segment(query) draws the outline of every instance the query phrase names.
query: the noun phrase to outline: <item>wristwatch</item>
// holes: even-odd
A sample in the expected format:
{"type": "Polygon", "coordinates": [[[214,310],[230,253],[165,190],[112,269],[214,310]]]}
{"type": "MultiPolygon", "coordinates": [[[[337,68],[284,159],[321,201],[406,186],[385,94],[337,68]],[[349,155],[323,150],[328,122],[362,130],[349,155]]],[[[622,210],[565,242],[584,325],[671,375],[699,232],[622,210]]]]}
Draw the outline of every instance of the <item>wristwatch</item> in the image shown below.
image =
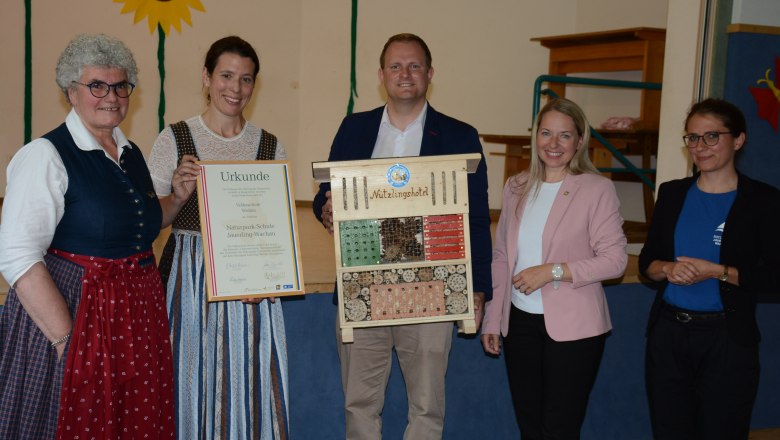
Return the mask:
{"type": "Polygon", "coordinates": [[[719,275],[718,279],[723,282],[727,282],[729,277],[729,267],[726,265],[724,265],[724,270],[722,274],[720,275],[719,275]]]}
{"type": "Polygon", "coordinates": [[[560,281],[563,279],[564,271],[562,264],[558,263],[554,263],[552,267],[553,285],[553,289],[558,289],[560,281]]]}

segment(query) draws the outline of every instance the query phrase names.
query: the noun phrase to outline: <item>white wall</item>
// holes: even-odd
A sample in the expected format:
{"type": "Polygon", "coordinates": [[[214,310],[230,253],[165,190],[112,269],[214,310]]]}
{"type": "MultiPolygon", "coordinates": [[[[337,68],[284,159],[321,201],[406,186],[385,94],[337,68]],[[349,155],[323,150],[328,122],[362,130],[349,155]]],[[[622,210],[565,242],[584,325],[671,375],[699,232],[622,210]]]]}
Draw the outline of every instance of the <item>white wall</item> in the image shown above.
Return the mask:
{"type": "Polygon", "coordinates": [[[696,67],[699,60],[700,42],[699,29],[701,25],[702,0],[676,0],[669,3],[664,73],[664,86],[662,91],[661,116],[659,131],[659,149],[656,182],[657,186],[666,181],[686,176],[689,169],[687,156],[683,150],[681,137],[683,133],[683,121],[696,93],[696,67]]]}
{"type": "MultiPolygon", "coordinates": [[[[296,84],[300,70],[301,22],[301,2],[297,0],[269,0],[261,2],[244,0],[225,2],[202,0],[207,12],[192,11],[192,28],[183,23],[181,35],[172,30],[165,43],[166,93],[166,122],[170,123],[202,112],[205,104],[200,77],[205,52],[213,41],[226,35],[238,34],[253,44],[261,59],[260,85],[246,114],[252,121],[274,133],[292,150],[298,145],[300,101],[296,84]]],[[[33,58],[32,97],[32,138],[38,137],[61,124],[69,108],[54,81],[54,70],[57,58],[69,40],[78,33],[106,33],[122,39],[132,50],[140,69],[138,87],[131,98],[131,110],[121,129],[148,154],[158,133],[157,113],[159,90],[157,63],[158,35],[149,33],[146,21],[133,25],[133,14],[119,14],[123,4],[91,0],[71,0],[66,2],[32,2],[32,54],[33,58]]],[[[4,62],[0,69],[0,104],[3,116],[0,121],[0,195],[5,193],[5,170],[12,154],[23,145],[24,35],[24,17],[23,2],[6,2],[0,15],[0,57],[4,62]]]]}
{"type": "Polygon", "coordinates": [[[771,26],[780,26],[780,2],[777,0],[734,0],[732,14],[732,23],[749,24],[771,26]]]}
{"type": "Polygon", "coordinates": [[[23,2],[15,2],[14,6],[4,5],[2,14],[0,14],[0,42],[0,59],[4,60],[0,67],[4,80],[0,82],[0,136],[0,198],[5,194],[5,176],[6,168],[12,155],[18,148],[23,140],[24,64],[24,15],[23,2]]]}
{"type": "MultiPolygon", "coordinates": [[[[484,3],[465,0],[413,2],[407,0],[393,3],[360,2],[358,16],[357,73],[358,98],[355,103],[355,111],[369,110],[384,103],[377,76],[381,49],[388,37],[398,32],[413,32],[424,38],[432,51],[434,72],[429,98],[433,106],[443,112],[474,125],[480,133],[509,134],[526,134],[531,121],[533,79],[547,71],[548,51],[529,38],[573,31],[575,15],[567,0],[497,1],[484,3]]],[[[300,165],[296,169],[296,182],[311,178],[311,173],[304,160],[325,160],[333,137],[346,110],[349,94],[349,15],[346,10],[336,9],[311,2],[304,7],[303,32],[302,96],[300,165]]],[[[484,144],[490,175],[490,206],[498,209],[503,181],[503,158],[488,153],[503,150],[504,145],[484,144]]],[[[295,187],[299,199],[309,199],[314,195],[303,191],[315,188],[311,183],[308,188],[295,187]]]]}
{"type": "MultiPolygon", "coordinates": [[[[359,2],[358,20],[357,75],[359,97],[354,110],[368,110],[383,103],[376,75],[379,54],[386,37],[399,32],[415,32],[428,42],[433,53],[435,73],[429,100],[437,109],[474,125],[483,134],[526,134],[531,121],[533,79],[547,72],[548,51],[529,38],[639,26],[665,27],[666,1],[626,0],[495,0],[479,2],[468,0],[397,1],[393,2],[359,2]]],[[[202,112],[204,101],[199,78],[203,56],[210,43],[223,35],[238,34],[251,42],[261,55],[261,82],[247,115],[252,121],[276,134],[286,145],[293,165],[296,199],[310,200],[314,193],[310,162],[326,159],[333,136],[346,111],[349,94],[350,2],[311,0],[201,0],[207,12],[192,11],[193,25],[166,38],[166,74],[167,123],[202,112]]],[[[33,138],[59,125],[68,110],[53,80],[55,60],[68,40],[79,32],[105,32],[123,39],[134,52],[141,68],[139,89],[132,95],[131,112],[122,129],[148,153],[157,134],[158,73],[156,64],[157,34],[150,34],[145,22],[134,24],[132,14],[119,14],[122,3],[90,0],[73,0],[66,2],[33,2],[33,138]]],[[[23,2],[9,2],[0,15],[0,59],[4,59],[0,89],[0,177],[2,181],[9,158],[23,143],[23,91],[24,19],[23,2]]],[[[503,145],[484,144],[490,173],[490,207],[499,208],[503,174],[503,158],[489,153],[503,151],[503,145]]],[[[610,97],[610,107],[600,113],[609,117],[625,106],[629,111],[638,99],[610,97]]],[[[584,107],[596,122],[600,115],[596,100],[583,94],[584,107]]]]}

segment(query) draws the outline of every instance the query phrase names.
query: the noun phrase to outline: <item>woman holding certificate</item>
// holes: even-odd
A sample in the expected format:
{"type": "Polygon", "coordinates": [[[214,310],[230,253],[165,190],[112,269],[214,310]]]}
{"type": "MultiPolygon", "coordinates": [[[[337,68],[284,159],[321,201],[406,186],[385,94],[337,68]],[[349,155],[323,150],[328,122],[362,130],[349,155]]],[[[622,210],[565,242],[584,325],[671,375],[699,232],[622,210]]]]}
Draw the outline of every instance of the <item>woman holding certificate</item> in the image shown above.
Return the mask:
{"type": "Polygon", "coordinates": [[[215,41],[207,52],[202,72],[203,87],[207,90],[207,104],[204,112],[187,120],[172,125],[161,132],[152,149],[149,164],[156,192],[162,204],[172,215],[163,217],[163,227],[172,224],[172,233],[163,252],[160,267],[166,290],[174,363],[177,438],[209,438],[219,436],[223,438],[258,438],[267,439],[288,438],[287,383],[287,362],[285,332],[281,301],[258,300],[207,302],[204,280],[203,241],[200,232],[198,200],[195,194],[183,205],[171,197],[171,178],[175,172],[185,172],[190,185],[194,188],[198,172],[194,160],[280,160],[286,157],[283,145],[271,134],[247,121],[242,112],[251,99],[260,65],[257,54],[250,44],[238,37],[232,36],[215,41]],[[190,162],[193,167],[176,166],[190,162]]]}

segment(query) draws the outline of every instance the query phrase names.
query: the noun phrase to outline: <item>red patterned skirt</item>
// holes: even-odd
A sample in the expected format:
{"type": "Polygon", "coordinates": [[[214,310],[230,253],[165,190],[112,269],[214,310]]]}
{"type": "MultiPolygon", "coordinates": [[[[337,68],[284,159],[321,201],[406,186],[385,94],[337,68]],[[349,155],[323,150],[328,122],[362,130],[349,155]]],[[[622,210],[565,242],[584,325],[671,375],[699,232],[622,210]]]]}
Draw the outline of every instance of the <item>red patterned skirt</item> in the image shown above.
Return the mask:
{"type": "Polygon", "coordinates": [[[125,438],[174,438],[172,361],[167,318],[164,300],[165,296],[153,254],[149,251],[126,258],[114,260],[75,255],[56,250],[50,252],[84,267],[82,295],[76,316],[65,366],[60,403],[57,434],[58,439],[87,438],[120,439],[125,438]]]}
{"type": "Polygon", "coordinates": [[[74,326],[64,361],[57,361],[56,352],[24,310],[12,288],[0,321],[0,438],[52,439],[55,431],[57,439],[128,439],[135,438],[166,439],[174,437],[172,362],[164,294],[153,253],[147,252],[116,260],[76,255],[51,249],[45,260],[53,279],[64,296],[74,318],[74,326]]]}

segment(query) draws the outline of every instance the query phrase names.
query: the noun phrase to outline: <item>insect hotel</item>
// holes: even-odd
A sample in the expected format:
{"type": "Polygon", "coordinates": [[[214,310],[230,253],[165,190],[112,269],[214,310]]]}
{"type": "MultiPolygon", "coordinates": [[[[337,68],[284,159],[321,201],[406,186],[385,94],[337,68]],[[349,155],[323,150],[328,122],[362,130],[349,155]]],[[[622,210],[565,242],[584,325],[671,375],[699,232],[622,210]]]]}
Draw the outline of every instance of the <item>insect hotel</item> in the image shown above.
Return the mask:
{"type": "Polygon", "coordinates": [[[343,342],[353,342],[353,328],[451,321],[457,321],[462,332],[475,333],[469,231],[467,174],[475,171],[480,159],[480,154],[392,158],[334,162],[316,162],[312,165],[314,178],[319,182],[330,182],[333,212],[339,319],[343,342]]]}

